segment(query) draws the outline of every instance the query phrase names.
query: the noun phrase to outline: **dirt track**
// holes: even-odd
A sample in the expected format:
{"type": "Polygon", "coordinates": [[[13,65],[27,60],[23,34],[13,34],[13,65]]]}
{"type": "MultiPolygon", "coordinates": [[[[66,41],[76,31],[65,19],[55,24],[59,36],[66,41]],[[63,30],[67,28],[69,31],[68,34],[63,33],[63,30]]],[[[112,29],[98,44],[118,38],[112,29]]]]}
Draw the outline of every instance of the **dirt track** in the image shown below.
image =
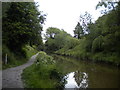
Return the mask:
{"type": "Polygon", "coordinates": [[[24,87],[23,83],[21,79],[21,75],[24,69],[29,66],[33,64],[37,55],[39,54],[37,53],[36,55],[32,56],[30,60],[26,63],[20,66],[15,67],[13,68],[9,68],[5,70],[2,71],[2,88],[24,88],[24,87]]]}

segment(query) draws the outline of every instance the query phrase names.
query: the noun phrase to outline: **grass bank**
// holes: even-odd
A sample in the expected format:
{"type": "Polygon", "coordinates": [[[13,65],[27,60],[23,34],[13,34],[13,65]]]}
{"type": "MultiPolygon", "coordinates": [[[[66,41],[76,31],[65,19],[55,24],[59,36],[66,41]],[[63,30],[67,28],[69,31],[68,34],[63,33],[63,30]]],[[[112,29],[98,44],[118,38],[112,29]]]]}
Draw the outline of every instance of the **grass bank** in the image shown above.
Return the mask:
{"type": "Polygon", "coordinates": [[[5,45],[3,45],[2,50],[2,62],[3,60],[2,65],[2,69],[4,69],[17,66],[21,65],[27,62],[31,56],[37,53],[38,51],[34,48],[28,45],[26,45],[26,46],[22,48],[22,53],[17,52],[15,53],[14,53],[8,49],[5,45]],[[5,59],[7,53],[7,64],[4,63],[5,59]],[[15,54],[18,53],[20,54],[15,54]]]}
{"type": "Polygon", "coordinates": [[[29,67],[24,70],[22,75],[23,81],[24,79],[25,87],[28,88],[63,88],[64,84],[64,82],[61,82],[61,81],[63,77],[62,73],[56,69],[56,64],[54,63],[56,63],[54,59],[53,61],[53,57],[48,55],[44,52],[40,52],[36,59],[35,63],[29,67]]]}
{"type": "Polygon", "coordinates": [[[95,62],[98,62],[111,64],[116,66],[120,66],[120,62],[119,58],[120,58],[119,54],[112,52],[107,52],[107,53],[103,51],[94,53],[92,52],[87,52],[85,49],[85,44],[84,46],[82,41],[81,44],[80,44],[76,46],[72,49],[63,48],[55,52],[55,54],[56,54],[72,57],[77,58],[83,60],[87,60],[95,62]]]}

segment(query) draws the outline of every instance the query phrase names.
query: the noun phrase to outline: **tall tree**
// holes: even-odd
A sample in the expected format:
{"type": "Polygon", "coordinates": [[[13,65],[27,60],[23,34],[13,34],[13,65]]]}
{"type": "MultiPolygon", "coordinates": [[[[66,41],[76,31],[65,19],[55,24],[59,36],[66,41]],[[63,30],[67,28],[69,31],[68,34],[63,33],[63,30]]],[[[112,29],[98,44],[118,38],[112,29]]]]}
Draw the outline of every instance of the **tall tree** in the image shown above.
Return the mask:
{"type": "Polygon", "coordinates": [[[59,28],[49,27],[46,32],[46,36],[45,34],[46,40],[45,44],[46,48],[46,51],[55,51],[63,47],[68,40],[67,41],[67,36],[71,36],[68,34],[63,30],[57,29],[59,28]]]}
{"type": "Polygon", "coordinates": [[[7,45],[10,49],[14,50],[21,49],[21,47],[27,43],[31,43],[32,44],[38,40],[40,41],[41,37],[42,25],[44,21],[44,15],[41,15],[41,12],[39,12],[35,3],[33,2],[11,2],[10,6],[6,12],[6,17],[3,17],[3,23],[2,25],[3,29],[2,33],[3,31],[3,43],[7,45]]]}
{"type": "Polygon", "coordinates": [[[60,30],[57,28],[53,27],[49,27],[46,32],[46,36],[45,34],[46,39],[49,38],[54,39],[55,35],[60,33],[60,30]]]}
{"type": "Polygon", "coordinates": [[[86,11],[84,15],[81,14],[80,17],[80,23],[82,27],[85,34],[88,34],[89,32],[89,30],[88,25],[92,23],[92,16],[87,12],[86,11]]]}
{"type": "Polygon", "coordinates": [[[75,28],[74,33],[74,37],[78,38],[78,39],[82,38],[80,37],[84,35],[83,29],[79,22],[78,22],[75,28]]]}

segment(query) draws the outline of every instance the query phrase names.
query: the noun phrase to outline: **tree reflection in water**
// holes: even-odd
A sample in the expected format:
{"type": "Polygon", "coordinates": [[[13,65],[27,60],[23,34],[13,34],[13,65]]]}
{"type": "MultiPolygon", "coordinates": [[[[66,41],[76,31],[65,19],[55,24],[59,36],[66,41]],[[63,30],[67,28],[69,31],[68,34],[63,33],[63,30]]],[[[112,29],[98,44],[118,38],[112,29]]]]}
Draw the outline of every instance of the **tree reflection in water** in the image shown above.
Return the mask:
{"type": "Polygon", "coordinates": [[[88,77],[87,73],[83,72],[76,71],[74,74],[74,77],[77,84],[78,88],[87,88],[88,86],[88,77]]]}
{"type": "Polygon", "coordinates": [[[66,82],[65,88],[87,88],[88,86],[88,74],[84,72],[76,71],[74,72],[72,72],[66,75],[65,77],[68,77],[66,78],[67,84],[66,82]]]}

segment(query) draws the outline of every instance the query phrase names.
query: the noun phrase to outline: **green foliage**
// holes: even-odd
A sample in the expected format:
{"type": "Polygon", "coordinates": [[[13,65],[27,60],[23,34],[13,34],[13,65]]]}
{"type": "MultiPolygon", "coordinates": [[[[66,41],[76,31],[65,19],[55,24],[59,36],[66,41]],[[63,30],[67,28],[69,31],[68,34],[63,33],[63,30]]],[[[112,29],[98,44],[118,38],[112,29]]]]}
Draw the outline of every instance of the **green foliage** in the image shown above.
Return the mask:
{"type": "Polygon", "coordinates": [[[45,15],[44,15],[40,12],[39,12],[37,8],[36,3],[32,2],[2,2],[2,21],[2,31],[3,55],[2,53],[3,59],[3,63],[5,60],[5,56],[7,53],[8,57],[8,65],[5,66],[7,66],[12,65],[9,67],[14,66],[16,66],[22,64],[30,58],[30,56],[31,56],[37,52],[36,50],[31,47],[29,47],[34,45],[36,46],[43,45],[42,40],[41,34],[42,28],[42,24],[43,24],[45,19],[45,15]],[[28,52],[29,51],[31,52],[28,52]]]}
{"type": "Polygon", "coordinates": [[[85,46],[86,44],[85,40],[87,40],[85,38],[78,40],[76,40],[77,44],[75,46],[75,39],[74,37],[71,41],[71,43],[74,43],[74,46],[73,44],[71,49],[70,46],[71,48],[71,44],[67,43],[65,47],[55,52],[55,53],[65,55],[71,56],[79,58],[82,57],[80,58],[84,58],[85,54],[87,54],[85,50],[85,46]],[[83,54],[84,54],[84,55],[83,56],[83,54]]]}
{"type": "Polygon", "coordinates": [[[72,49],[77,45],[79,44],[79,40],[70,36],[67,36],[65,40],[64,47],[55,52],[55,53],[65,55],[65,54],[70,55],[66,53],[66,51],[72,49]]]}
{"type": "Polygon", "coordinates": [[[10,6],[11,3],[8,2],[4,3],[2,1],[2,17],[6,17],[6,15],[7,17],[6,12],[10,6]]]}
{"type": "MultiPolygon", "coordinates": [[[[42,14],[37,10],[37,7],[35,3],[31,2],[27,3],[23,2],[11,2],[9,5],[8,3],[9,7],[10,8],[8,8],[4,10],[3,10],[6,15],[6,17],[3,17],[2,32],[3,32],[3,42],[9,49],[17,51],[18,50],[19,52],[21,48],[26,44],[30,43],[30,45],[35,44],[37,45],[41,43],[41,37],[42,25],[41,25],[44,21],[44,15],[40,15],[42,14]]],[[[2,3],[5,4],[7,3],[2,3]]]]}
{"type": "Polygon", "coordinates": [[[116,0],[116,2],[113,0],[103,0],[99,1],[100,2],[96,5],[96,9],[98,9],[100,7],[104,6],[106,9],[101,11],[102,14],[106,14],[111,10],[115,10],[116,7],[114,6],[116,6],[118,2],[116,0]]]}
{"type": "Polygon", "coordinates": [[[26,45],[26,46],[22,48],[25,55],[25,58],[22,53],[22,55],[17,55],[13,52],[6,46],[4,45],[2,45],[2,62],[3,66],[2,64],[3,68],[4,69],[12,67],[18,66],[22,64],[23,64],[29,60],[31,56],[37,53],[37,50],[36,50],[28,45],[26,45]],[[5,59],[7,53],[7,64],[5,64],[5,59]]]}
{"type": "Polygon", "coordinates": [[[98,52],[102,50],[103,37],[104,36],[99,35],[101,36],[99,36],[96,38],[94,40],[92,44],[92,52],[98,52]]]}
{"type": "MultiPolygon", "coordinates": [[[[50,64],[55,63],[53,61],[53,57],[49,56],[44,52],[40,51],[42,52],[39,52],[39,54],[37,58],[35,59],[37,59],[36,63],[39,64],[47,64],[45,65],[50,64]]],[[[39,66],[39,65],[38,64],[38,66],[39,66]]]]}
{"type": "Polygon", "coordinates": [[[27,52],[25,53],[27,58],[29,59],[32,55],[36,54],[38,51],[37,51],[35,46],[32,46],[32,47],[28,45],[27,45],[21,49],[23,49],[23,51],[27,52]]]}
{"type": "Polygon", "coordinates": [[[58,49],[63,48],[61,47],[65,47],[64,46],[67,41],[67,36],[69,36],[65,31],[61,31],[60,33],[56,35],[54,40],[56,45],[57,47],[58,45],[58,49]]]}
{"type": "Polygon", "coordinates": [[[82,28],[84,32],[84,34],[90,33],[89,32],[89,30],[88,25],[92,23],[92,16],[87,12],[86,11],[84,15],[81,14],[80,17],[80,21],[82,28]]]}
{"type": "Polygon", "coordinates": [[[53,59],[54,58],[48,55],[44,52],[39,52],[39,54],[36,59],[36,62],[31,66],[24,70],[23,74],[23,78],[25,81],[26,87],[29,88],[58,88],[63,84],[61,83],[60,82],[62,78],[62,74],[56,69],[55,62],[53,59]]]}
{"type": "Polygon", "coordinates": [[[11,52],[10,51],[5,45],[2,45],[2,60],[4,65],[5,63],[5,58],[7,53],[7,59],[8,57],[7,61],[8,59],[8,63],[12,63],[12,60],[15,60],[15,57],[13,53],[11,52]]]}
{"type": "MultiPolygon", "coordinates": [[[[73,39],[69,39],[71,43],[66,43],[64,47],[55,52],[55,53],[59,54],[66,55],[79,58],[86,60],[87,59],[94,60],[96,62],[98,61],[103,62],[112,63],[116,65],[120,65],[120,59],[119,61],[120,55],[120,23],[119,17],[120,18],[118,15],[120,15],[120,2],[118,2],[114,10],[109,11],[109,13],[98,18],[99,19],[94,22],[96,23],[90,23],[86,24],[86,26],[89,31],[89,33],[83,36],[78,42],[78,44],[72,45],[72,42],[76,41],[73,39]],[[74,46],[71,48],[69,47],[74,46]]],[[[82,17],[81,18],[84,22],[84,17],[82,17]]]]}
{"type": "Polygon", "coordinates": [[[78,39],[82,38],[80,37],[84,35],[83,29],[79,22],[78,23],[75,28],[74,33],[74,37],[77,37],[78,39]]]}
{"type": "Polygon", "coordinates": [[[71,49],[75,47],[75,46],[79,44],[79,40],[70,36],[67,36],[66,39],[65,48],[71,49]]]}
{"type": "Polygon", "coordinates": [[[115,65],[119,65],[120,62],[118,54],[114,53],[110,53],[108,52],[107,54],[102,52],[98,52],[100,53],[96,53],[90,58],[95,62],[99,62],[97,61],[102,62],[111,63],[115,65]]]}
{"type": "Polygon", "coordinates": [[[46,36],[46,41],[47,39],[46,43],[45,41],[46,51],[51,51],[52,52],[60,49],[64,47],[65,43],[68,43],[69,42],[68,37],[72,37],[63,30],[57,29],[59,28],[53,28],[51,27],[47,29],[46,36]]]}
{"type": "Polygon", "coordinates": [[[46,36],[45,36],[47,40],[49,38],[54,39],[55,35],[60,33],[60,30],[58,28],[50,27],[49,27],[46,32],[46,36]]]}

